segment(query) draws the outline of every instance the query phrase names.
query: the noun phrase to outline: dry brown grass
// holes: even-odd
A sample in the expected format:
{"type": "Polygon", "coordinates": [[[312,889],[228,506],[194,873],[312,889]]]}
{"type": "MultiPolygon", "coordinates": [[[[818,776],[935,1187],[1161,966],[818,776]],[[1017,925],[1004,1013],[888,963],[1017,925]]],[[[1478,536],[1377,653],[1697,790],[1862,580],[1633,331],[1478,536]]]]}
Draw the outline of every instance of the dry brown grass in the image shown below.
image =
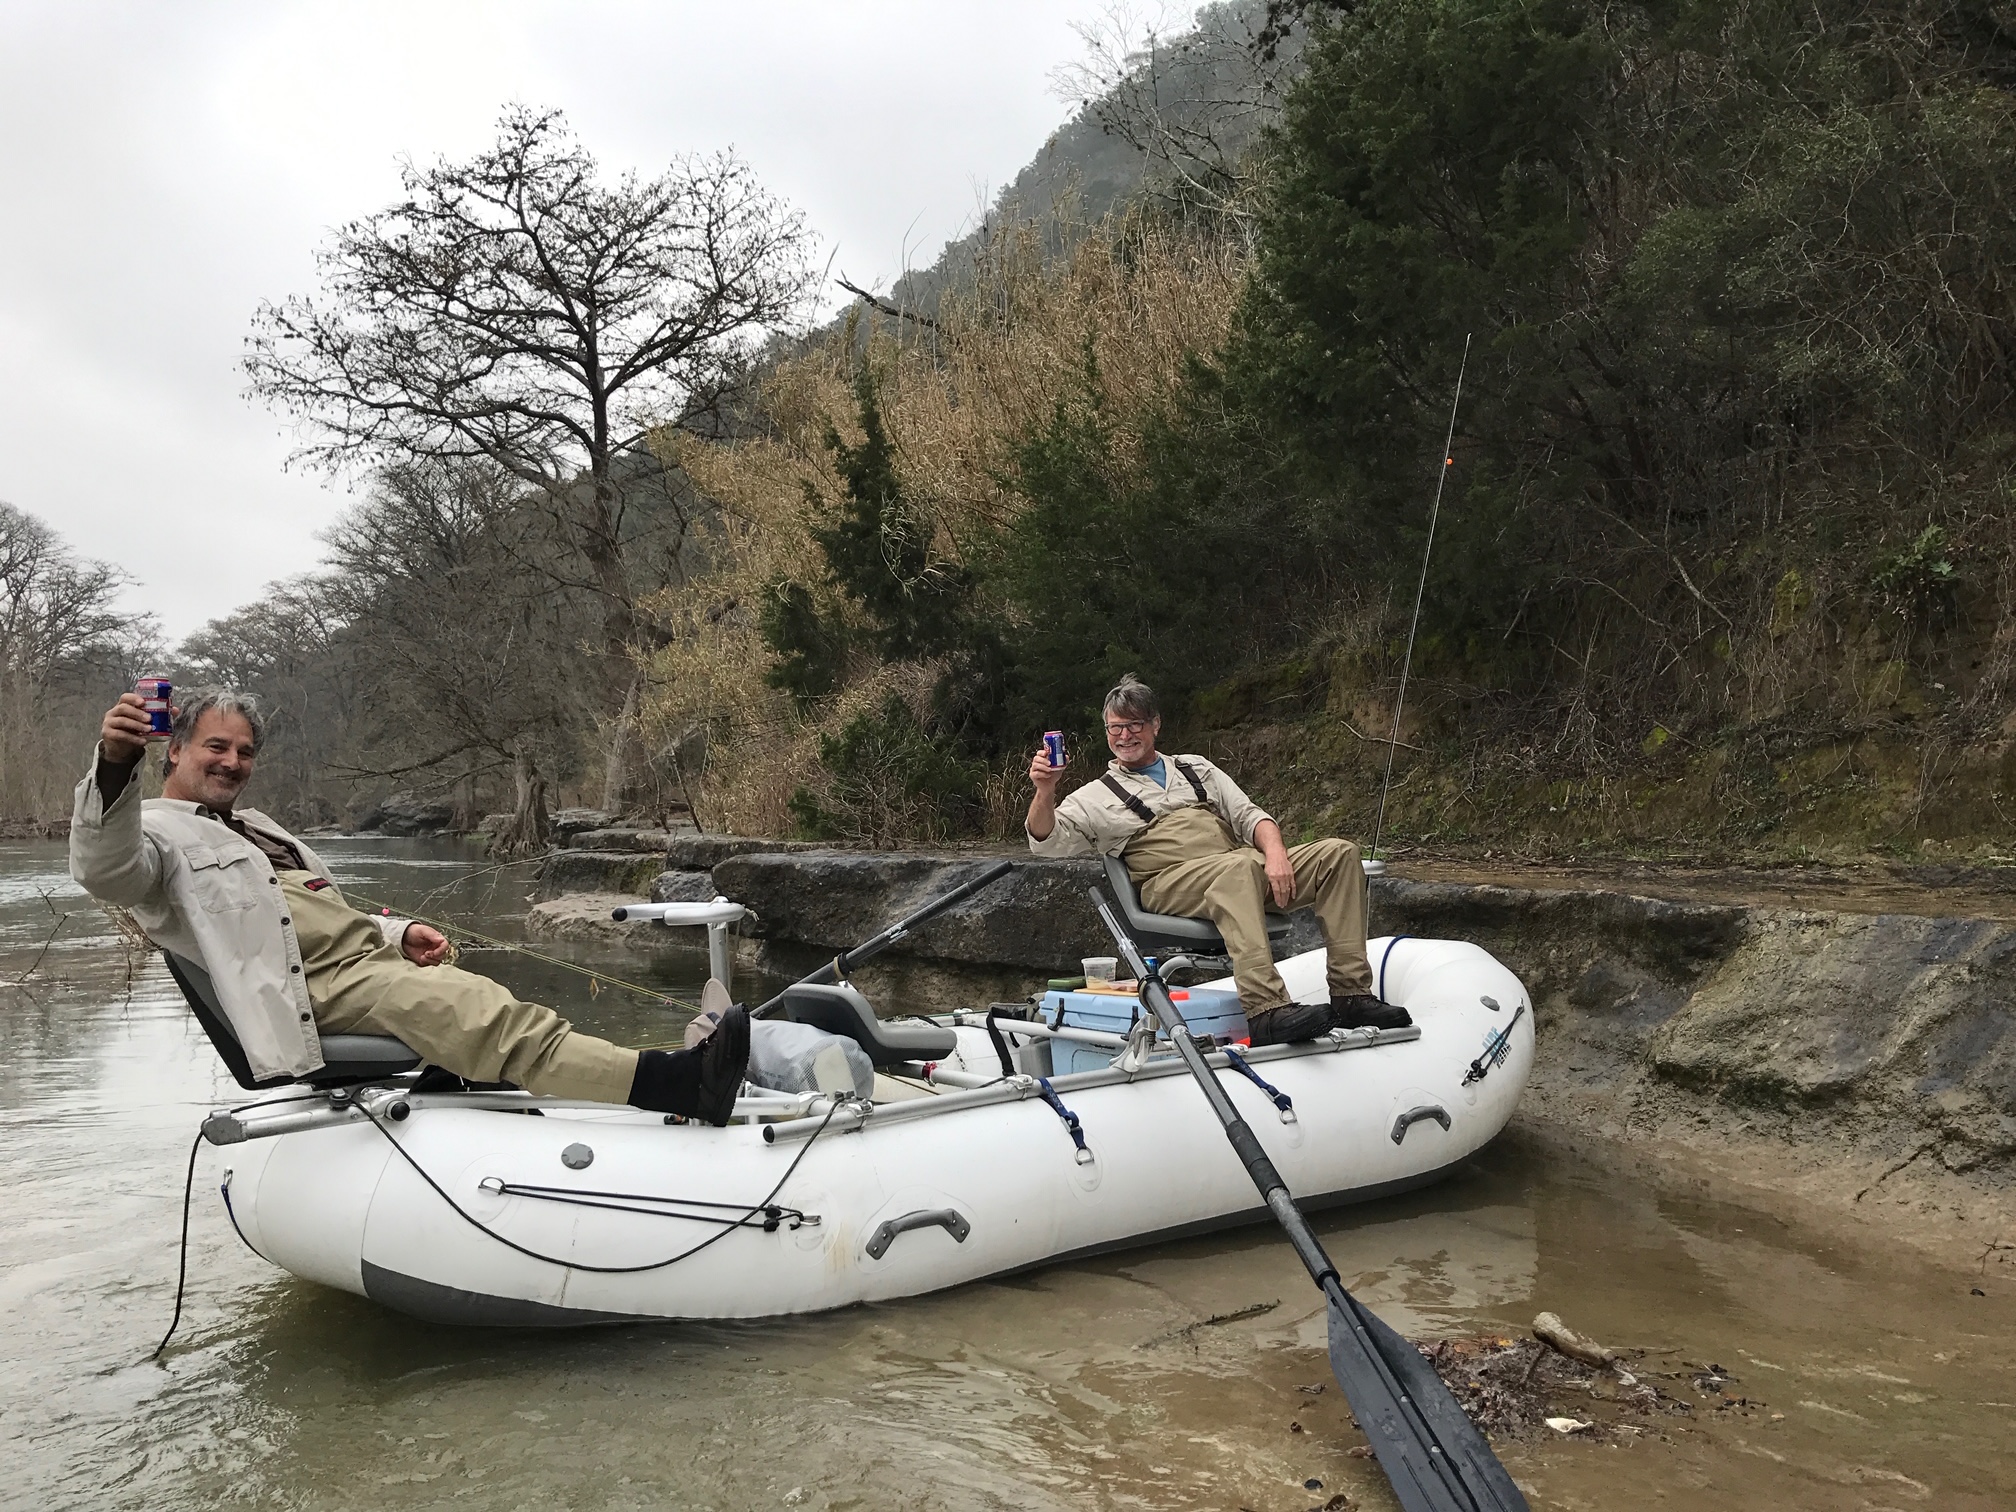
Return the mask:
{"type": "MultiPolygon", "coordinates": [[[[1190,354],[1212,349],[1225,335],[1247,267],[1241,250],[1218,239],[1130,214],[1071,229],[1072,251],[1045,264],[1042,230],[1008,227],[982,246],[968,285],[943,299],[934,327],[869,312],[770,374],[761,391],[762,436],[716,445],[667,434],[656,442],[724,512],[712,572],[649,606],[672,641],[652,658],[644,720],[654,742],[677,743],[706,732],[705,774],[686,773],[705,826],[745,833],[780,833],[788,827],[787,799],[800,783],[819,789],[818,739],[896,690],[920,708],[935,669],[857,664],[843,689],[803,715],[761,679],[771,660],[759,636],[762,595],[778,580],[818,583],[825,569],[810,530],[835,510],[842,491],[824,438],[830,425],[851,443],[861,440],[853,385],[863,362],[875,376],[886,425],[913,503],[933,522],[938,552],[954,561],[969,561],[979,541],[1014,517],[1016,499],[999,481],[1011,444],[1048,418],[1058,402],[1083,383],[1088,356],[1097,364],[1123,455],[1134,436],[1129,425],[1169,394],[1190,354]]],[[[988,784],[989,827],[1005,827],[1012,803],[1007,778],[988,784]]]]}

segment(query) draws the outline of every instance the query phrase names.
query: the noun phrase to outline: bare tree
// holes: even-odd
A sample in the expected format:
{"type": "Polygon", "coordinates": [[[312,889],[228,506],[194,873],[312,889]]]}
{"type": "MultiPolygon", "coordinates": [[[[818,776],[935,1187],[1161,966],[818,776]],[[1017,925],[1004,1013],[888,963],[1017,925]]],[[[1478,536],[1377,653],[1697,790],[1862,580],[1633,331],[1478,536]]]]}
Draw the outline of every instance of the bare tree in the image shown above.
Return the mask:
{"type": "Polygon", "coordinates": [[[308,574],[267,585],[260,598],[206,624],[181,644],[177,670],[190,683],[211,682],[258,694],[266,711],[266,743],[259,761],[261,802],[301,825],[331,823],[344,817],[346,785],[331,779],[330,766],[347,758],[356,690],[349,666],[347,601],[327,576],[308,574]]]}
{"type": "Polygon", "coordinates": [[[1083,58],[1052,71],[1053,88],[1060,97],[1083,108],[1104,131],[1133,147],[1146,161],[1148,186],[1185,207],[1220,216],[1250,236],[1256,147],[1263,130],[1278,118],[1283,90],[1297,62],[1305,32],[1298,15],[1283,20],[1255,0],[1206,6],[1189,23],[1173,25],[1165,4],[1148,16],[1127,0],[1112,0],[1094,19],[1073,25],[1086,49],[1083,58]]]}
{"type": "Polygon", "coordinates": [[[107,563],[78,558],[52,527],[0,501],[0,817],[48,818],[83,767],[100,700],[107,699],[141,670],[136,663],[156,654],[154,622],[119,611],[115,601],[126,580],[107,563]]]}
{"type": "MultiPolygon", "coordinates": [[[[610,667],[604,693],[612,705],[634,703],[631,654],[645,628],[636,606],[641,591],[626,557],[625,457],[645,456],[644,436],[665,425],[717,432],[755,350],[798,316],[809,282],[803,218],[763,190],[733,155],[678,159],[656,179],[626,175],[610,187],[558,113],[514,107],[503,115],[496,145],[468,162],[404,168],[404,202],[340,228],[318,256],[322,292],[260,306],[244,360],[253,393],[303,427],[298,460],[338,472],[396,466],[418,456],[448,462],[481,459],[505,471],[550,509],[586,565],[602,606],[601,643],[610,667]]],[[[618,753],[628,733],[619,714],[614,739],[618,753]]]]}
{"type": "Polygon", "coordinates": [[[430,780],[439,787],[467,787],[487,774],[509,772],[514,786],[513,819],[494,841],[500,854],[522,853],[543,846],[547,832],[546,796],[551,779],[566,774],[574,733],[591,717],[579,672],[579,645],[594,633],[596,599],[585,590],[560,588],[524,563],[544,560],[565,575],[565,543],[539,539],[551,519],[521,505],[522,489],[491,463],[419,461],[383,471],[371,494],[328,535],[331,592],[345,607],[351,676],[370,712],[360,721],[360,756],[350,775],[430,780]]]}

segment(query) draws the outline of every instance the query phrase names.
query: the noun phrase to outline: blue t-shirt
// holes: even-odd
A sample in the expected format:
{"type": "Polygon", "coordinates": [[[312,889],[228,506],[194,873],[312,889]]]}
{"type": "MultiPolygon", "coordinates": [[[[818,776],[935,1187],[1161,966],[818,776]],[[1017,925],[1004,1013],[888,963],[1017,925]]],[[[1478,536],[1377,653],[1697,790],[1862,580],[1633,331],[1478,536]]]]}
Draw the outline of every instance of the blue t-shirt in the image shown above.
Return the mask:
{"type": "Polygon", "coordinates": [[[1166,789],[1168,785],[1167,770],[1165,759],[1159,755],[1153,762],[1144,767],[1132,769],[1139,774],[1147,777],[1166,789]]]}

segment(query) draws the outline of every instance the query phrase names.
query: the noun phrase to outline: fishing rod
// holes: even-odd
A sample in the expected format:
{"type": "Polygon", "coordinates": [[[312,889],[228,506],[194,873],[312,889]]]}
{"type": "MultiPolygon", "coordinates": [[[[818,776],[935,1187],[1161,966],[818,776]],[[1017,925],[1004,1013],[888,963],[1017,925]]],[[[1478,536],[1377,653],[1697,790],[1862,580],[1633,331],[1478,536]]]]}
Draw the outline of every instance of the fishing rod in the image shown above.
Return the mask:
{"type": "MultiPolygon", "coordinates": [[[[792,985],[801,986],[828,984],[843,980],[854,968],[902,939],[925,922],[990,885],[1014,869],[1014,863],[1005,860],[996,863],[976,877],[929,902],[908,916],[841,954],[792,985]]],[[[787,988],[755,1009],[751,1018],[769,1017],[780,1011],[784,998],[791,989],[787,988]]]]}
{"type": "Polygon", "coordinates": [[[1426,541],[1398,692],[1371,848],[1367,854],[1368,862],[1377,862],[1384,819],[1411,665],[1441,502],[1449,473],[1453,465],[1453,436],[1473,335],[1466,335],[1442,456],[1444,462],[1438,470],[1438,482],[1433,499],[1426,541]]]}
{"type": "MultiPolygon", "coordinates": [[[[967,882],[930,901],[906,917],[850,949],[792,985],[797,986],[823,984],[843,979],[853,968],[880,953],[935,916],[980,891],[1014,869],[1014,863],[1002,860],[967,882]]],[[[445,935],[456,935],[487,947],[512,951],[542,962],[639,995],[654,1002],[699,1011],[697,1003],[550,955],[518,942],[499,939],[463,926],[402,911],[400,915],[431,926],[445,935]]],[[[345,888],[346,894],[389,915],[397,910],[354,889],[345,888]]],[[[754,1010],[753,1017],[771,1016],[781,1004],[783,993],[754,1010]]]]}
{"type": "Polygon", "coordinates": [[[1257,1189],[1327,1302],[1331,1367],[1404,1512],[1529,1512],[1526,1500],[1478,1430],[1419,1351],[1344,1289],[1336,1268],[1292,1198],[1281,1175],[1199,1052],[1187,1023],[1156,968],[1149,966],[1115,917],[1101,890],[1087,890],[1101,919],[1136,976],[1145,1008],[1163,1025],[1257,1189]]]}

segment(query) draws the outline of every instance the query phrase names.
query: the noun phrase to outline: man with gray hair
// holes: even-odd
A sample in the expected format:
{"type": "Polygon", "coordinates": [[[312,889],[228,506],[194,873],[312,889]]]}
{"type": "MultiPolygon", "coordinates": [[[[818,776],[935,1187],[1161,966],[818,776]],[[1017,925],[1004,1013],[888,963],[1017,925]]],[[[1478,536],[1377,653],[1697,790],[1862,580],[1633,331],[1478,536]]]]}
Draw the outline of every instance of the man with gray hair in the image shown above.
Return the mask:
{"type": "Polygon", "coordinates": [[[1332,1028],[1400,1028],[1412,1023],[1407,1011],[1374,997],[1365,941],[1366,885],[1356,844],[1328,838],[1289,849],[1275,820],[1251,801],[1231,778],[1199,754],[1165,758],[1155,749],[1162,721],[1153,691],[1130,674],[1108,693],[1102,706],[1107,740],[1114,757],[1106,772],[1059,802],[1056,793],[1066,766],[1051,766],[1047,747],[1036,752],[1029,771],[1036,790],[1025,823],[1031,851],[1043,856],[1120,855],[1149,909],[1167,915],[1208,917],[1217,925],[1233,961],[1235,982],[1255,1046],[1313,1038],[1332,1028]],[[1306,905],[1316,913],[1327,947],[1328,1004],[1295,1004],[1275,967],[1265,928],[1265,911],[1306,905]]]}
{"type": "Polygon", "coordinates": [[[635,1106],[725,1125],[744,1074],[750,1042],[746,1012],[732,1007],[702,1047],[674,1052],[626,1049],[578,1032],[548,1007],[521,1001],[490,979],[446,964],[448,940],[425,923],[363,913],[347,904],[315,851],[266,815],[237,805],[263,741],[263,726],[255,702],[228,690],[209,688],[176,709],[165,753],[163,796],[142,802],[136,775],[152,729],[139,695],[125,694],[105,715],[92,769],[77,786],[70,839],[71,874],[92,896],[128,908],[153,942],[204,966],[255,1078],[301,1076],[322,1066],[319,1032],[388,1035],[401,1040],[430,1064],[476,1082],[506,1081],[536,1093],[635,1106]]]}

